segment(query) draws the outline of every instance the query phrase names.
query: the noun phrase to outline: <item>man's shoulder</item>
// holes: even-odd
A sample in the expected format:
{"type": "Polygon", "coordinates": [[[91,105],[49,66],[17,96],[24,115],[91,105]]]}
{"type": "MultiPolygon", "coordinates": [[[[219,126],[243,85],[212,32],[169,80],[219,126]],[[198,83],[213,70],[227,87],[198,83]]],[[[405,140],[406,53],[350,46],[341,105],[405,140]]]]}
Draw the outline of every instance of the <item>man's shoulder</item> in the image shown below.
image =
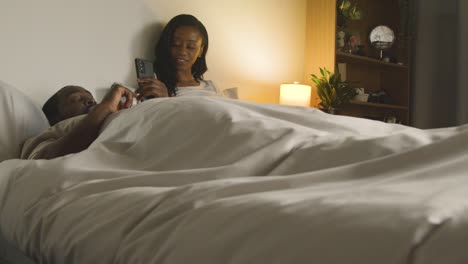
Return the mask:
{"type": "Polygon", "coordinates": [[[27,139],[24,143],[22,147],[21,154],[21,159],[29,159],[42,148],[46,145],[55,141],[70,133],[79,122],[86,117],[86,114],[66,119],[50,127],[40,134],[34,137],[27,139]]]}
{"type": "Polygon", "coordinates": [[[58,134],[66,134],[70,132],[77,124],[87,116],[87,114],[82,114],[84,115],[81,115],[63,120],[52,126],[47,130],[44,133],[48,131],[58,134]]]}

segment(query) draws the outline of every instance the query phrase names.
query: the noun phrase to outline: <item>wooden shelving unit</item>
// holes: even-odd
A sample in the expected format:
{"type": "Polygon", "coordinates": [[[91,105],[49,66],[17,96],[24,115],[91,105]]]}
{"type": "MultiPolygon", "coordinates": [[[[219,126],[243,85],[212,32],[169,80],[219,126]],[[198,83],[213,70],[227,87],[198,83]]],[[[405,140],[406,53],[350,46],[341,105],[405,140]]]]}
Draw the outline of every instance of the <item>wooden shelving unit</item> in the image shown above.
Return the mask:
{"type": "Polygon", "coordinates": [[[408,107],[396,105],[387,104],[379,103],[374,103],[351,100],[351,104],[356,105],[366,106],[371,107],[382,108],[393,109],[404,110],[408,110],[408,107]]]}
{"type": "Polygon", "coordinates": [[[357,32],[360,36],[362,45],[364,45],[365,56],[358,55],[347,53],[337,49],[335,58],[336,72],[339,72],[339,68],[344,68],[347,81],[355,88],[364,88],[365,92],[370,94],[381,91],[385,91],[390,97],[390,101],[388,104],[353,101],[341,110],[341,114],[374,119],[382,121],[389,117],[394,117],[398,120],[396,121],[406,125],[410,125],[410,80],[408,63],[406,58],[409,57],[407,48],[399,47],[400,25],[399,0],[353,0],[363,11],[365,15],[363,19],[355,22],[350,21],[345,29],[347,32],[357,32]],[[378,25],[386,25],[393,29],[397,40],[392,48],[385,53],[394,61],[401,61],[401,63],[386,62],[376,58],[379,51],[374,50],[369,43],[368,36],[372,29],[378,25]]]}
{"type": "Polygon", "coordinates": [[[404,70],[408,70],[408,68],[406,65],[388,62],[383,61],[378,59],[369,57],[356,55],[339,51],[336,52],[336,57],[340,59],[340,61],[353,63],[357,63],[365,65],[367,64],[367,65],[375,67],[381,67],[383,68],[387,67],[399,69],[404,70]]]}

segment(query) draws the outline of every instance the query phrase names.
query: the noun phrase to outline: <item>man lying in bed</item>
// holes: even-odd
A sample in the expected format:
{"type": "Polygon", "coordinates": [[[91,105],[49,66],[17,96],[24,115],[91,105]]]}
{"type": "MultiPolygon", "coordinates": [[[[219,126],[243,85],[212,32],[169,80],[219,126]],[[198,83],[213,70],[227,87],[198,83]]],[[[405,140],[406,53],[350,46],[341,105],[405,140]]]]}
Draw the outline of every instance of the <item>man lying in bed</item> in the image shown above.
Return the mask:
{"type": "MultiPolygon", "coordinates": [[[[168,97],[168,91],[165,85],[157,79],[140,80],[146,83],[135,91],[137,95],[126,88],[117,84],[112,86],[110,91],[105,97],[100,104],[97,104],[92,94],[85,89],[79,86],[65,86],[48,99],[43,107],[43,111],[52,127],[47,130],[38,136],[27,140],[24,144],[21,153],[21,159],[51,159],[84,150],[97,138],[101,126],[108,115],[114,112],[131,107],[134,99],[140,101],[144,98],[168,97]],[[122,103],[122,98],[126,98],[125,103],[122,103]]],[[[208,95],[223,96],[216,93],[200,93],[199,89],[193,88],[199,92],[194,93],[190,92],[190,88],[186,88],[184,93],[177,95],[180,96],[208,95]]]]}
{"type": "Polygon", "coordinates": [[[67,86],[61,89],[48,100],[44,105],[43,110],[52,126],[53,126],[37,137],[29,139],[24,144],[21,155],[22,159],[50,159],[81,151],[87,148],[98,136],[100,127],[109,114],[131,107],[135,94],[128,89],[120,85],[113,85],[102,101],[98,105],[90,92],[83,88],[78,86],[67,86]]]}

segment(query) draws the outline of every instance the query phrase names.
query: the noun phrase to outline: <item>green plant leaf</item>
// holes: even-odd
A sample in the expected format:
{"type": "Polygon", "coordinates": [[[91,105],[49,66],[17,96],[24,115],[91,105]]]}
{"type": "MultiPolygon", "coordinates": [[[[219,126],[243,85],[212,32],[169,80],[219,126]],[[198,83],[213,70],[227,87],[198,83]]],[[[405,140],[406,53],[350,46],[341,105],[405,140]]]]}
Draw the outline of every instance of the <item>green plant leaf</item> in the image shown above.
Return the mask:
{"type": "Polygon", "coordinates": [[[341,80],[341,77],[339,73],[335,74],[329,71],[325,68],[319,68],[320,73],[320,77],[314,74],[311,74],[312,81],[316,84],[317,88],[317,93],[321,101],[319,104],[323,109],[337,108],[349,102],[357,93],[354,89],[350,87],[349,83],[341,80]]]}

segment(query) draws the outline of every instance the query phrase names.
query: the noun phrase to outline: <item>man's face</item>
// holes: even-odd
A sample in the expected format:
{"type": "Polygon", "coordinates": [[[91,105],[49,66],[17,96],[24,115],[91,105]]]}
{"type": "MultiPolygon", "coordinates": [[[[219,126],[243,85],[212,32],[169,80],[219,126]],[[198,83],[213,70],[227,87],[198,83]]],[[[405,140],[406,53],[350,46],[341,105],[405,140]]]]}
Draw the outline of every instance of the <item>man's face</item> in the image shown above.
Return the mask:
{"type": "Polygon", "coordinates": [[[83,114],[87,114],[92,106],[96,105],[96,101],[90,92],[83,88],[78,86],[69,86],[62,89],[59,93],[59,103],[58,108],[60,119],[60,121],[83,114]]]}

